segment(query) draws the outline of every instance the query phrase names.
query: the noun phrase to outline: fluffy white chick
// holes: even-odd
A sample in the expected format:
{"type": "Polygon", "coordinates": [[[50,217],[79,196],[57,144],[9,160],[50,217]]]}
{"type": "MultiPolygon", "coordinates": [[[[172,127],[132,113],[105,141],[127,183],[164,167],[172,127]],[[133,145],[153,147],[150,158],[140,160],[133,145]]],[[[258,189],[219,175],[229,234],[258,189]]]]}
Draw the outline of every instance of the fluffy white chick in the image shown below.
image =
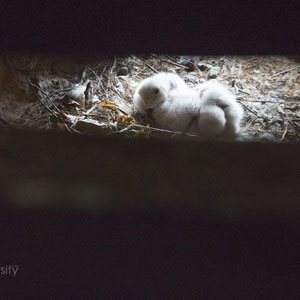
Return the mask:
{"type": "Polygon", "coordinates": [[[243,116],[243,110],[240,104],[236,102],[235,96],[231,93],[229,89],[218,81],[214,79],[201,84],[195,88],[198,91],[201,101],[200,117],[198,122],[200,130],[210,136],[221,134],[225,136],[235,136],[240,130],[240,122],[243,116]]]}
{"type": "Polygon", "coordinates": [[[196,132],[198,131],[196,122],[191,122],[199,115],[200,105],[199,96],[197,91],[189,87],[180,76],[174,73],[166,73],[162,72],[148,78],[141,82],[136,91],[133,98],[133,101],[138,111],[142,114],[146,114],[148,108],[152,110],[152,117],[156,125],[162,128],[171,130],[184,132],[187,130],[196,132]]]}
{"type": "Polygon", "coordinates": [[[152,112],[152,116],[155,122],[159,127],[175,131],[184,132],[188,131],[193,132],[199,132],[199,128],[196,120],[199,116],[200,108],[200,103],[198,94],[196,90],[186,86],[180,89],[178,88],[172,89],[168,94],[164,101],[154,108],[152,112]]]}
{"type": "Polygon", "coordinates": [[[156,125],[162,128],[177,131],[184,132],[188,131],[192,132],[196,132],[205,137],[232,136],[236,134],[239,130],[240,121],[243,115],[243,108],[236,102],[235,97],[227,88],[216,80],[211,80],[204,83],[195,88],[189,87],[180,76],[173,73],[159,73],[142,81],[135,92],[133,100],[138,111],[142,114],[146,114],[148,109],[152,109],[152,117],[156,125]]]}
{"type": "Polygon", "coordinates": [[[137,110],[141,114],[146,114],[148,109],[152,109],[158,106],[167,99],[169,92],[174,89],[185,89],[187,86],[183,79],[178,75],[174,73],[162,72],[145,79],[141,82],[137,88],[133,97],[133,102],[137,110]]]}

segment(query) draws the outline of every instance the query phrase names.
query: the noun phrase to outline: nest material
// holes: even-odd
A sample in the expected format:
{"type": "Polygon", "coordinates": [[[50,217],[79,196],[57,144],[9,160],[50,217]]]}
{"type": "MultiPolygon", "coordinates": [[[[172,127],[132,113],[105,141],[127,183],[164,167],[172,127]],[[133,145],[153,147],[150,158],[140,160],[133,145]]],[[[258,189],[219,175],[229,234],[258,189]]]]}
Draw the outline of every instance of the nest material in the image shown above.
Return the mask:
{"type": "MultiPolygon", "coordinates": [[[[241,57],[235,56],[231,57],[227,56],[222,57],[200,56],[186,57],[162,55],[158,56],[154,55],[132,56],[117,58],[113,61],[82,65],[85,69],[85,80],[79,76],[72,81],[61,77],[57,73],[52,80],[49,74],[39,77],[37,81],[27,78],[39,101],[29,106],[20,119],[20,125],[44,128],[90,134],[138,136],[180,136],[180,133],[154,128],[149,118],[136,115],[132,100],[133,93],[140,81],[152,75],[156,72],[169,71],[178,73],[191,87],[211,78],[216,78],[228,86],[236,94],[238,102],[244,107],[245,114],[241,126],[241,133],[242,139],[255,139],[286,142],[299,142],[300,114],[300,64],[296,59],[289,57],[275,56],[241,57]],[[71,97],[76,89],[84,87],[84,92],[89,81],[92,88],[89,92],[78,98],[71,97]],[[43,116],[44,124],[39,123],[32,117],[37,115],[37,111],[43,116]]],[[[184,136],[195,136],[188,134],[184,136]]]]}

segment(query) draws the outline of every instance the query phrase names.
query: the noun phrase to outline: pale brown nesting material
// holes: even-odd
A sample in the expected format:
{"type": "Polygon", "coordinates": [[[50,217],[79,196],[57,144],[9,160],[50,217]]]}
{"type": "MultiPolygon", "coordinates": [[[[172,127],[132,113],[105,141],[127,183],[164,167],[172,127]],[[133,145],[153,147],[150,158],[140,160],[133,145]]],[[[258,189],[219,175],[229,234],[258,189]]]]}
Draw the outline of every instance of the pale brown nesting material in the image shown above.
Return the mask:
{"type": "MultiPolygon", "coordinates": [[[[108,130],[98,130],[108,135],[117,133],[125,136],[140,135],[148,136],[161,134],[165,137],[175,137],[177,133],[159,131],[154,128],[151,119],[136,115],[132,99],[134,92],[140,81],[158,72],[169,71],[178,73],[191,88],[211,78],[216,78],[228,86],[236,95],[239,102],[243,105],[245,113],[241,128],[242,140],[263,140],[283,142],[299,142],[300,114],[300,64],[298,58],[279,56],[222,56],[217,57],[209,56],[187,56],[153,55],[146,55],[117,57],[113,60],[105,60],[93,61],[83,60],[79,62],[62,64],[47,58],[40,58],[20,64],[18,59],[11,59],[11,69],[16,64],[21,66],[14,68],[17,77],[22,77],[24,87],[18,87],[17,91],[25,88],[26,76],[30,78],[31,82],[38,86],[40,90],[33,86],[31,88],[36,89],[38,98],[34,104],[28,104],[19,112],[11,113],[15,120],[6,118],[4,114],[0,115],[1,119],[17,124],[21,127],[28,127],[40,129],[47,128],[80,132],[83,124],[93,124],[93,128],[99,123],[101,128],[107,126],[108,130]],[[70,99],[74,89],[86,89],[88,81],[92,87],[88,98],[70,99]],[[85,78],[80,80],[79,71],[85,68],[85,78]],[[82,126],[75,126],[79,120],[82,126]]],[[[89,129],[87,125],[84,134],[89,129]]]]}

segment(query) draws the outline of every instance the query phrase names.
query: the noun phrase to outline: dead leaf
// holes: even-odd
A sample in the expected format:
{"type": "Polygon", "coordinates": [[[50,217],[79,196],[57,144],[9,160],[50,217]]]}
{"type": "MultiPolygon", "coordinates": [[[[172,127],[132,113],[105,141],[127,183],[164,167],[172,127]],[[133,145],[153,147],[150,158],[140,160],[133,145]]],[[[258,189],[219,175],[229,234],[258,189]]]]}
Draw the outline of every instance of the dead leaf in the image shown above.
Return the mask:
{"type": "Polygon", "coordinates": [[[144,129],[145,132],[150,132],[150,126],[148,123],[144,129]]]}
{"type": "Polygon", "coordinates": [[[150,125],[148,124],[143,128],[140,129],[136,132],[139,134],[149,133],[150,131],[150,125]]]}
{"type": "Polygon", "coordinates": [[[115,111],[118,111],[119,110],[118,106],[117,106],[112,102],[109,101],[105,99],[106,100],[104,100],[97,104],[103,107],[109,108],[115,111]]]}
{"type": "Polygon", "coordinates": [[[65,127],[64,123],[58,122],[57,124],[58,128],[62,131],[65,131],[65,127]]]}
{"type": "Polygon", "coordinates": [[[134,124],[135,122],[134,118],[130,116],[126,116],[124,115],[120,116],[120,114],[117,119],[117,122],[120,123],[128,125],[134,124]]]}

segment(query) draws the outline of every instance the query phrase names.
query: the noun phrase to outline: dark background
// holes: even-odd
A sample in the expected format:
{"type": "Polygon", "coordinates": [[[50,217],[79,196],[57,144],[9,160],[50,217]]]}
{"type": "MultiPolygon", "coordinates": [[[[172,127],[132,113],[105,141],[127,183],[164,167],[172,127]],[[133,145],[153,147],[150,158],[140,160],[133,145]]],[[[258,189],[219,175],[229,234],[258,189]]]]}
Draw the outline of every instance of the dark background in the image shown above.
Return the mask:
{"type": "MultiPolygon", "coordinates": [[[[12,292],[17,292],[18,299],[29,295],[33,298],[58,295],[66,297],[94,296],[100,298],[107,296],[111,298],[219,298],[223,299],[242,298],[293,298],[298,293],[299,213],[298,194],[299,170],[299,145],[284,145],[266,144],[262,145],[214,144],[204,145],[192,143],[181,144],[157,142],[112,140],[70,137],[54,134],[40,134],[1,130],[1,169],[2,208],[0,214],[1,266],[19,264],[19,270],[15,278],[1,276],[1,296],[13,299],[12,292]],[[40,177],[64,184],[66,188],[74,182],[74,175],[79,182],[98,184],[113,192],[115,205],[112,210],[97,207],[89,211],[74,210],[71,196],[67,193],[55,198],[67,203],[63,210],[32,208],[9,204],[10,194],[3,192],[8,185],[18,183],[22,178],[32,180],[38,189],[40,177]],[[160,203],[169,198],[169,191],[173,191],[174,202],[162,207],[160,203]],[[224,178],[235,179],[226,188],[224,178]],[[131,183],[127,190],[121,179],[131,183]],[[230,150],[240,159],[233,164],[234,156],[230,150]],[[228,205],[223,204],[225,192],[228,205]],[[221,184],[224,192],[217,193],[221,184]],[[199,187],[194,176],[199,176],[199,187]]],[[[299,55],[299,42],[297,29],[298,3],[291,1],[276,5],[261,1],[236,2],[232,1],[219,3],[215,1],[192,3],[186,1],[178,3],[124,2],[110,1],[74,3],[70,1],[18,3],[12,1],[1,4],[1,51],[8,52],[50,53],[101,56],[131,53],[164,53],[209,55],[264,54],[299,55]]],[[[21,204],[24,196],[19,196],[21,204]]]]}
{"type": "Polygon", "coordinates": [[[1,3],[1,49],[5,50],[68,53],[94,55],[109,55],[113,53],[123,54],[128,53],[154,53],[211,55],[236,54],[299,54],[300,49],[298,20],[299,12],[299,1],[279,1],[275,2],[259,1],[191,1],[166,1],[158,3],[151,1],[119,1],[115,0],[91,1],[77,3],[73,1],[36,1],[24,2],[12,0],[1,3]]]}

